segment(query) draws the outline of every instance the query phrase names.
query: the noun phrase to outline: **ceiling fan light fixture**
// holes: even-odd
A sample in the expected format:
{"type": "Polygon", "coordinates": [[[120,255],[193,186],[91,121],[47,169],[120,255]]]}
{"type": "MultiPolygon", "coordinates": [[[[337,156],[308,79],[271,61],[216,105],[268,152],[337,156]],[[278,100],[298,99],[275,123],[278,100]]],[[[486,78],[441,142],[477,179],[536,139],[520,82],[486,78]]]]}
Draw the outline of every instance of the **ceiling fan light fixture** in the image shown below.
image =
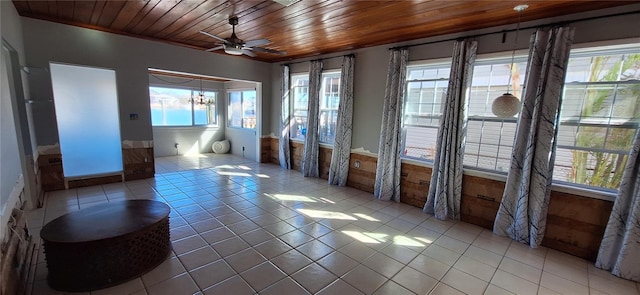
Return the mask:
{"type": "Polygon", "coordinates": [[[232,55],[243,55],[242,46],[236,45],[232,45],[226,44],[225,43],[224,48],[225,53],[232,55]]]}

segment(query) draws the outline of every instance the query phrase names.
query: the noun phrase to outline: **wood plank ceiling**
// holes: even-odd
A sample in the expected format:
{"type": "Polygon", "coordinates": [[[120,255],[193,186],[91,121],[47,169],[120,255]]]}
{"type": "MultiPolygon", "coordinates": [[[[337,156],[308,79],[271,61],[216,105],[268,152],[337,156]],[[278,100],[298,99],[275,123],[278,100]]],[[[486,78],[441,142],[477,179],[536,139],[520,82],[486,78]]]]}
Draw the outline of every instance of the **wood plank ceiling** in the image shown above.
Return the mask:
{"type": "MultiPolygon", "coordinates": [[[[280,55],[257,52],[255,59],[270,62],[277,62],[366,47],[508,24],[517,22],[517,13],[512,9],[516,5],[525,3],[530,6],[521,16],[522,21],[526,21],[635,3],[637,1],[577,1],[573,0],[467,1],[436,0],[430,1],[379,1],[333,0],[320,1],[302,0],[287,7],[270,0],[171,0],[99,1],[86,0],[72,1],[25,1],[13,0],[14,5],[21,16],[36,18],[141,38],[155,40],[203,50],[216,46],[217,40],[199,33],[200,30],[225,38],[231,36],[231,27],[228,23],[228,18],[234,15],[240,18],[236,30],[237,36],[244,40],[267,38],[272,42],[261,47],[284,51],[287,55],[280,55]]],[[[214,52],[224,54],[222,49],[214,52]]]]}

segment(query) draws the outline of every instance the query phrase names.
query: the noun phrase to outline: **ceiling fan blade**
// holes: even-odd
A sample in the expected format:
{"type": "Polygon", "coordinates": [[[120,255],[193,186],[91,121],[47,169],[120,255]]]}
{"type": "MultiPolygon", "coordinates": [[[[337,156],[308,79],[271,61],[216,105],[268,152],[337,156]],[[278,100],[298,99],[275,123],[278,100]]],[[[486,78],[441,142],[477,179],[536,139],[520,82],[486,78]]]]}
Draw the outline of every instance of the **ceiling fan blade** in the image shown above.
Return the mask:
{"type": "Polygon", "coordinates": [[[255,56],[257,55],[250,50],[244,49],[242,50],[243,54],[247,55],[251,57],[257,57],[255,56]]]}
{"type": "Polygon", "coordinates": [[[200,31],[200,33],[201,33],[208,36],[221,41],[223,42],[227,42],[228,41],[223,38],[219,37],[209,33],[208,32],[200,31]]]}
{"type": "Polygon", "coordinates": [[[244,45],[246,47],[252,47],[264,45],[270,43],[271,43],[271,41],[267,39],[257,39],[255,40],[250,40],[245,42],[244,45]]]}
{"type": "Polygon", "coordinates": [[[221,46],[217,46],[206,50],[204,50],[208,52],[215,51],[221,49],[225,48],[224,47],[223,45],[219,45],[221,46]]]}
{"type": "Polygon", "coordinates": [[[252,50],[254,51],[267,53],[274,54],[282,55],[286,55],[286,52],[272,49],[265,48],[259,47],[253,47],[252,50]]]}

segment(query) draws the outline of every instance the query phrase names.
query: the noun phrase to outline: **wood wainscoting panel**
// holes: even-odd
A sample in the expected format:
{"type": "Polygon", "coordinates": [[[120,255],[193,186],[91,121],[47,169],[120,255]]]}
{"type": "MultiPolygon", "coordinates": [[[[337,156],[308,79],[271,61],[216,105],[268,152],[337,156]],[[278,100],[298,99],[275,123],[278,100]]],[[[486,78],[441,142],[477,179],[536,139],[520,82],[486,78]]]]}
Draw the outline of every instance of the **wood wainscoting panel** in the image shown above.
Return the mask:
{"type": "Polygon", "coordinates": [[[611,213],[613,205],[612,201],[603,200],[585,197],[554,191],[552,191],[547,216],[547,225],[544,239],[541,245],[593,261],[595,261],[609,217],[611,213]]]}
{"type": "Polygon", "coordinates": [[[155,176],[154,152],[153,147],[138,147],[134,148],[123,148],[122,152],[124,168],[124,177],[125,181],[136,180],[140,179],[151,178],[155,176]]]}
{"type": "Polygon", "coordinates": [[[279,154],[279,139],[277,138],[270,138],[270,148],[269,161],[266,161],[277,165],[280,165],[279,154]]]}
{"type": "Polygon", "coordinates": [[[268,163],[272,160],[270,160],[271,154],[271,137],[261,137],[260,140],[260,157],[259,162],[262,163],[268,163]]]}
{"type": "Polygon", "coordinates": [[[474,176],[464,175],[463,180],[463,188],[461,202],[461,220],[492,230],[496,214],[502,199],[505,183],[503,182],[474,176]]]}
{"type": "Polygon", "coordinates": [[[350,167],[346,185],[363,191],[370,192],[374,191],[375,178],[377,163],[377,159],[376,157],[355,153],[350,153],[350,167]]]}
{"type": "Polygon", "coordinates": [[[401,178],[400,183],[401,187],[400,192],[401,196],[400,198],[401,202],[421,208],[425,205],[429,188],[432,172],[432,168],[413,164],[401,163],[401,178]]]}

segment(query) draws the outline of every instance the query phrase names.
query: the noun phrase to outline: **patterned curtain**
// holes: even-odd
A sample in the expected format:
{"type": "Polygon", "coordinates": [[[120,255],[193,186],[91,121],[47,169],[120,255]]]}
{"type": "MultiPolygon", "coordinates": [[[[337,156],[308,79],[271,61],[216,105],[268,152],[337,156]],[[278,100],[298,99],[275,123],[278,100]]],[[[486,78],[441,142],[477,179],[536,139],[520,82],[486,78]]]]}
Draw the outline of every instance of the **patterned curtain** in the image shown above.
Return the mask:
{"type": "Polygon", "coordinates": [[[282,81],[281,90],[282,94],[281,99],[281,116],[280,129],[281,131],[279,139],[279,159],[281,168],[291,169],[290,158],[290,149],[289,145],[290,133],[290,69],[288,65],[282,65],[282,81]]]}
{"type": "Polygon", "coordinates": [[[511,162],[504,193],[494,224],[494,233],[505,236],[534,247],[540,245],[544,236],[552,176],[560,108],[567,64],[575,29],[567,27],[540,29],[532,36],[523,95],[523,105],[518,122],[511,162]]]}
{"type": "Polygon", "coordinates": [[[408,58],[408,51],[405,47],[401,49],[392,49],[391,54],[383,107],[381,131],[374,189],[374,196],[383,200],[393,200],[397,202],[400,200],[400,173],[401,165],[400,160],[401,146],[401,128],[403,105],[403,101],[406,77],[406,69],[408,58]]]}
{"type": "Polygon", "coordinates": [[[636,132],[634,144],[628,158],[621,183],[618,195],[615,201],[610,218],[603,237],[596,262],[596,267],[611,271],[615,275],[623,278],[640,282],[640,267],[637,266],[640,261],[640,132],[636,132]]]}
{"type": "Polygon", "coordinates": [[[343,56],[340,84],[341,83],[339,107],[337,117],[337,123],[329,172],[328,182],[335,185],[346,186],[348,176],[351,147],[352,131],[353,99],[353,91],[354,69],[355,55],[343,56]]]}
{"type": "Polygon", "coordinates": [[[455,42],[448,88],[443,107],[437,139],[437,146],[427,200],[423,209],[424,212],[434,214],[437,219],[443,220],[448,219],[460,220],[460,203],[462,191],[463,167],[463,159],[468,118],[468,110],[469,96],[474,65],[476,57],[477,41],[462,40],[455,42]]]}
{"type": "Polygon", "coordinates": [[[323,63],[319,60],[311,61],[309,77],[308,104],[307,129],[305,137],[305,142],[303,152],[302,165],[302,173],[304,177],[319,177],[319,166],[318,162],[319,154],[319,136],[318,132],[319,128],[319,96],[321,88],[322,78],[322,71],[323,63]]]}

